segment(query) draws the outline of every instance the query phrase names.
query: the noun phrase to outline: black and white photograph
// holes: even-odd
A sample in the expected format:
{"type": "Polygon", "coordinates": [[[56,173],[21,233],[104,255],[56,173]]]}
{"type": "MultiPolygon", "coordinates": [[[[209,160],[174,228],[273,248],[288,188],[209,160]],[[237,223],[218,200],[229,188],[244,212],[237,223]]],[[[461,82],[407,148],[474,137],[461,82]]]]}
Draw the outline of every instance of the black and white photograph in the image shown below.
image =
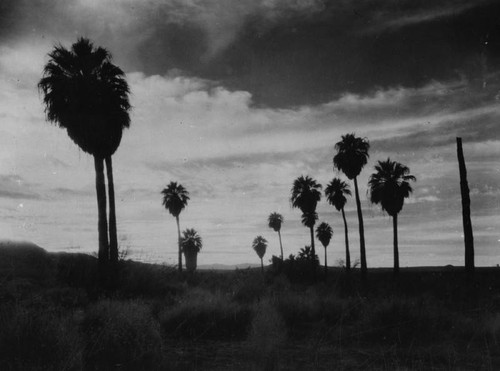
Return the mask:
{"type": "Polygon", "coordinates": [[[0,0],[0,370],[500,370],[500,1],[491,0],[0,0]]]}

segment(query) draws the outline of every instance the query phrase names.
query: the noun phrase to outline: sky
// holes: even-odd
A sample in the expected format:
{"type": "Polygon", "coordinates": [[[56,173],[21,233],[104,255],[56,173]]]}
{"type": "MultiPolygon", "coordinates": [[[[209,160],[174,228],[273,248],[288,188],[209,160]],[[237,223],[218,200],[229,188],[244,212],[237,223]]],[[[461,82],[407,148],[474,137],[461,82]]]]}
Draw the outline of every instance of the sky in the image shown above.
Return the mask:
{"type": "MultiPolygon", "coordinates": [[[[260,263],[250,244],[258,234],[270,241],[265,260],[280,253],[277,233],[267,227],[267,216],[276,211],[286,218],[281,230],[285,255],[294,254],[310,242],[308,230],[300,224],[300,211],[291,208],[289,197],[294,178],[308,174],[324,186],[334,177],[346,178],[333,169],[334,144],[347,132],[370,140],[370,157],[358,180],[365,222],[368,266],[392,266],[392,219],[368,201],[367,182],[376,162],[389,158],[407,165],[418,180],[399,217],[400,266],[464,264],[460,190],[455,137],[462,137],[468,173],[477,265],[500,265],[500,22],[498,1],[324,0],[0,0],[0,239],[29,240],[51,251],[96,252],[97,248],[97,210],[93,160],[69,139],[65,131],[47,122],[37,85],[52,47],[59,44],[69,47],[82,35],[112,52],[113,62],[124,70],[131,90],[131,124],[113,158],[119,243],[132,259],[170,264],[176,263],[176,226],[174,218],[162,207],[160,191],[171,181],[181,182],[191,194],[191,201],[181,215],[181,228],[196,228],[205,242],[197,264],[260,263]]],[[[341,215],[323,198],[318,207],[319,220],[331,224],[335,234],[327,250],[329,265],[337,265],[344,256],[344,229],[341,215]]],[[[352,260],[359,258],[358,222],[353,198],[346,205],[352,260]]],[[[317,250],[323,263],[323,249],[317,240],[317,250]]]]}

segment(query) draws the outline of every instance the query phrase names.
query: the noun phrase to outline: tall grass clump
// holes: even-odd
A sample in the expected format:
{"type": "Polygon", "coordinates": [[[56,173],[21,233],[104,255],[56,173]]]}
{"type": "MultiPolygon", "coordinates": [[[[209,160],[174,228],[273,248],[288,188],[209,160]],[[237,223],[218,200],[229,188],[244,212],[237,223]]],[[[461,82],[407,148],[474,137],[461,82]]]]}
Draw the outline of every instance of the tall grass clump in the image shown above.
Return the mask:
{"type": "Polygon", "coordinates": [[[83,354],[86,369],[111,369],[117,367],[128,370],[146,370],[155,369],[162,356],[162,344],[159,324],[152,316],[149,307],[143,303],[131,301],[124,302],[109,300],[103,300],[89,307],[84,316],[81,326],[84,341],[83,354]]]}
{"type": "Polygon", "coordinates": [[[76,370],[81,369],[81,359],[80,344],[77,325],[71,317],[56,312],[49,307],[42,311],[24,307],[19,304],[5,305],[0,308],[0,370],[76,370]]]}
{"type": "Polygon", "coordinates": [[[162,329],[167,337],[178,339],[182,339],[199,340],[203,339],[226,340],[237,340],[245,337],[248,332],[250,324],[252,312],[250,307],[236,303],[230,300],[229,296],[218,292],[214,293],[200,288],[193,288],[188,294],[179,298],[176,304],[171,307],[166,308],[158,314],[162,329]]]}
{"type": "Polygon", "coordinates": [[[280,350],[286,342],[287,336],[287,330],[285,322],[270,300],[264,300],[255,305],[254,311],[255,313],[251,325],[251,329],[247,340],[248,348],[250,352],[251,359],[255,362],[259,369],[277,369],[280,357],[280,350]]]}

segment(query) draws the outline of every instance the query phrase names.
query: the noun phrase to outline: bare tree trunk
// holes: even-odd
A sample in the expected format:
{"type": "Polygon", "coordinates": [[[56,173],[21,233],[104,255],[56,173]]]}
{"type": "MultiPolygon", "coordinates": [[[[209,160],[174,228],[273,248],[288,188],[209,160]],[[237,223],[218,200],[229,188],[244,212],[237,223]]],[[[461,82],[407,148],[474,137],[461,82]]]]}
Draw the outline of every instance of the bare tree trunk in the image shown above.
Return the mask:
{"type": "Polygon", "coordinates": [[[462,139],[458,137],[456,138],[457,144],[457,153],[459,165],[461,194],[462,202],[462,214],[464,235],[465,253],[465,269],[468,275],[472,277],[474,273],[474,246],[470,210],[470,200],[469,189],[467,179],[467,174],[465,162],[462,147],[462,139]]]}
{"type": "Polygon", "coordinates": [[[397,226],[398,222],[397,221],[398,216],[396,213],[393,217],[393,238],[394,258],[394,268],[393,272],[396,277],[399,273],[399,259],[398,240],[398,231],[397,226]]]}
{"type": "Polygon", "coordinates": [[[347,223],[345,215],[344,208],[341,209],[345,228],[345,237],[346,257],[346,263],[345,261],[347,271],[350,271],[350,254],[349,247],[348,230],[347,223]]]}
{"type": "Polygon", "coordinates": [[[178,231],[178,269],[181,274],[182,272],[182,261],[181,242],[181,234],[180,229],[179,216],[176,216],[177,227],[178,231]]]}
{"type": "Polygon", "coordinates": [[[99,244],[98,253],[99,271],[101,282],[103,281],[107,272],[107,266],[109,259],[108,229],[107,223],[106,202],[106,193],[103,158],[94,155],[94,162],[96,174],[96,188],[98,212],[98,232],[99,244]]]}
{"type": "Polygon", "coordinates": [[[264,271],[263,258],[260,258],[261,262],[261,271],[263,275],[264,273],[264,271]]]}
{"type": "Polygon", "coordinates": [[[283,250],[281,237],[280,230],[278,230],[279,240],[280,244],[281,256],[281,260],[283,260],[284,259],[283,250]]]}
{"type": "Polygon", "coordinates": [[[116,214],[115,204],[114,185],[112,164],[112,160],[111,156],[107,156],[105,160],[107,172],[108,185],[109,207],[109,248],[110,262],[115,265],[118,261],[118,250],[117,237],[116,214]]]}
{"type": "Polygon", "coordinates": [[[362,212],[361,208],[361,204],[359,196],[358,184],[357,183],[357,179],[355,176],[354,180],[355,190],[355,195],[357,208],[358,220],[359,224],[360,244],[360,252],[361,274],[363,279],[366,279],[367,273],[367,269],[366,254],[365,247],[364,228],[362,212]]]}

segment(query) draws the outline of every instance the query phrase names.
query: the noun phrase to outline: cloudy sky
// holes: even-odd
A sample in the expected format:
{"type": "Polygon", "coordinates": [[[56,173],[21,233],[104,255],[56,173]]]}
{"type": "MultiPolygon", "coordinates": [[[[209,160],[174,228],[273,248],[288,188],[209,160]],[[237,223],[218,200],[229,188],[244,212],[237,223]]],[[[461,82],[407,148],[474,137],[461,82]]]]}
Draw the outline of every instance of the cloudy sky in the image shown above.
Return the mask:
{"type": "MultiPolygon", "coordinates": [[[[289,195],[294,178],[307,174],[325,186],[337,174],[332,168],[333,147],[342,134],[353,132],[371,141],[370,160],[360,176],[369,266],[392,266],[392,221],[366,198],[366,183],[376,161],[389,158],[406,164],[417,178],[413,193],[399,217],[401,266],[463,264],[463,247],[460,194],[455,138],[463,137],[470,187],[477,264],[485,266],[500,263],[500,9],[498,1],[333,0],[0,0],[0,238],[32,241],[51,251],[97,251],[97,214],[93,160],[76,147],[63,130],[47,123],[36,86],[50,50],[59,43],[68,47],[81,35],[112,51],[114,62],[125,70],[131,87],[132,121],[114,158],[119,238],[134,259],[175,263],[176,237],[175,220],[162,208],[160,191],[171,181],[181,182],[191,193],[191,202],[181,216],[181,226],[197,228],[205,242],[198,264],[259,262],[251,247],[252,238],[260,234],[270,241],[268,256],[279,253],[277,235],[267,227],[266,218],[273,210],[284,214],[283,241],[287,256],[310,242],[307,229],[300,225],[300,212],[290,208],[289,195]]],[[[343,257],[343,226],[340,214],[323,200],[319,206],[319,219],[333,225],[334,237],[329,248],[329,261],[333,263],[343,257]]],[[[349,199],[347,210],[353,258],[359,255],[355,202],[349,199]]]]}

